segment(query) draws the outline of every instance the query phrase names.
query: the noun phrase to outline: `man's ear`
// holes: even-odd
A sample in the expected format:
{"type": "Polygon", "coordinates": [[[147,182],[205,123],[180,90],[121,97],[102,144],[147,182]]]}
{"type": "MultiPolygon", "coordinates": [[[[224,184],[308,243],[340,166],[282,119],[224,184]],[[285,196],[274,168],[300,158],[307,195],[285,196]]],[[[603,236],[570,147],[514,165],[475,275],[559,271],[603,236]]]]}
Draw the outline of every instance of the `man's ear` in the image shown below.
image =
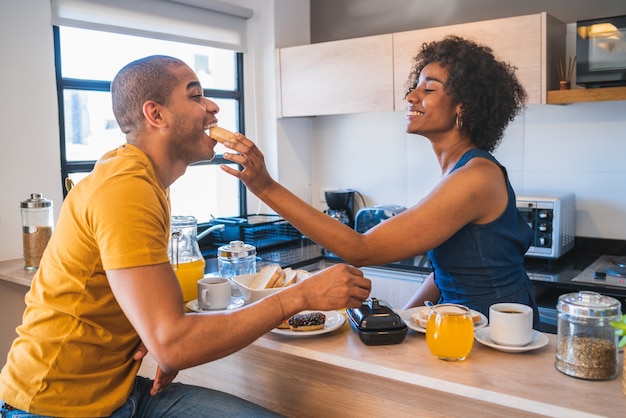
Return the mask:
{"type": "Polygon", "coordinates": [[[152,126],[159,128],[164,126],[165,122],[162,113],[162,106],[155,102],[151,100],[144,102],[142,110],[145,118],[152,126]]]}

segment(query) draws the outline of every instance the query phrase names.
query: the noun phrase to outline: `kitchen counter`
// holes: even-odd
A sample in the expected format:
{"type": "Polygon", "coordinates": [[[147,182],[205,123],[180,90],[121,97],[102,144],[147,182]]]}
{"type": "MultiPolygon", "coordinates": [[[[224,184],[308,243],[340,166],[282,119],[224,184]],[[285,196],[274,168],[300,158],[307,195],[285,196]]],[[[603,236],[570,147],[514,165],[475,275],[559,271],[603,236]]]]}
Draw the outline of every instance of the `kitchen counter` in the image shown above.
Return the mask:
{"type": "MultiPolygon", "coordinates": [[[[460,362],[446,362],[435,358],[429,352],[423,334],[410,330],[403,344],[383,346],[365,346],[346,323],[340,329],[325,335],[297,338],[268,333],[243,350],[225,358],[180,372],[177,380],[223,390],[251,400],[290,416],[305,417],[343,416],[349,412],[350,416],[392,415],[397,416],[533,416],[622,417],[626,408],[626,397],[622,393],[622,374],[616,379],[608,381],[588,381],[566,376],[554,368],[555,335],[548,335],[549,344],[535,351],[515,354],[499,352],[476,342],[467,360],[460,362]]],[[[0,262],[0,279],[5,283],[28,289],[34,273],[23,270],[22,259],[0,262]]],[[[154,377],[155,364],[149,357],[141,367],[141,375],[154,377]]]]}
{"type": "MultiPolygon", "coordinates": [[[[597,239],[577,237],[575,248],[558,259],[531,257],[525,257],[525,268],[531,280],[536,283],[544,283],[549,284],[553,287],[570,288],[606,288],[622,294],[626,295],[626,287],[620,287],[598,284],[591,285],[579,282],[571,281],[602,254],[626,254],[626,241],[597,239]]],[[[298,268],[311,264],[323,259],[333,262],[343,262],[340,258],[307,239],[303,239],[299,242],[279,247],[258,250],[258,257],[257,266],[275,263],[279,264],[283,267],[290,266],[298,268]]],[[[386,269],[422,273],[432,272],[427,256],[420,255],[416,257],[376,267],[386,269]]],[[[207,273],[216,267],[216,263],[211,262],[212,258],[208,257],[207,273]]]]}
{"type": "Polygon", "coordinates": [[[9,282],[25,286],[30,287],[31,283],[36,271],[24,270],[24,259],[19,259],[15,259],[3,261],[0,261],[0,279],[9,282]]]}
{"type": "MultiPolygon", "coordinates": [[[[555,417],[623,417],[626,410],[626,397],[622,393],[622,376],[610,381],[587,381],[564,375],[555,369],[555,335],[548,335],[548,345],[535,351],[511,354],[494,350],[475,341],[470,355],[464,362],[448,362],[440,360],[430,354],[423,334],[410,330],[404,342],[396,345],[365,346],[346,322],[341,328],[328,334],[308,337],[291,337],[268,333],[246,348],[225,358],[180,372],[176,380],[226,391],[292,417],[334,417],[338,416],[365,417],[379,416],[514,417],[546,416],[555,417]]],[[[156,369],[154,361],[149,356],[141,367],[140,374],[153,378],[156,369]]]]}

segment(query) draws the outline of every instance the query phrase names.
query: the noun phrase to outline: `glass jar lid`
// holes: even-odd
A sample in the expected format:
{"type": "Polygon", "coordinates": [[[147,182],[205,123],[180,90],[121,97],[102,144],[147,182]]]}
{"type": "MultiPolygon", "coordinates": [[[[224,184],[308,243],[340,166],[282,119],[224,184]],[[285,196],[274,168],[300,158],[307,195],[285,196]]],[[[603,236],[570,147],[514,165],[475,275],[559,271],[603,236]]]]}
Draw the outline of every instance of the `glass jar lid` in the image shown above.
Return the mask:
{"type": "Polygon", "coordinates": [[[29,199],[22,201],[20,205],[21,208],[39,208],[52,207],[52,201],[47,199],[43,197],[41,193],[32,193],[29,199]]]}
{"type": "Polygon", "coordinates": [[[559,296],[557,307],[558,311],[573,316],[583,318],[610,318],[620,315],[621,311],[621,304],[617,299],[599,294],[600,293],[589,291],[579,291],[581,292],[570,293],[559,296]]]}
{"type": "Polygon", "coordinates": [[[246,244],[242,241],[232,241],[228,244],[218,248],[218,256],[224,258],[243,258],[256,255],[256,247],[250,244],[246,244]]]}
{"type": "Polygon", "coordinates": [[[185,216],[175,215],[171,217],[171,226],[174,227],[182,227],[197,226],[197,219],[193,216],[185,216]]]}

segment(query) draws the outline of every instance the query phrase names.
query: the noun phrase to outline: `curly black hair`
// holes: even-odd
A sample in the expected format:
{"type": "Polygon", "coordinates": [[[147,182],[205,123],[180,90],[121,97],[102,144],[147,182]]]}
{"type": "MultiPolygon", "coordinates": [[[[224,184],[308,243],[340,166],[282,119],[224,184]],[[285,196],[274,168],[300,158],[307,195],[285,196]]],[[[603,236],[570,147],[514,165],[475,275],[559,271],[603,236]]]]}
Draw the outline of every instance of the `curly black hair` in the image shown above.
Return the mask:
{"type": "Polygon", "coordinates": [[[512,121],[524,106],[527,96],[526,92],[515,75],[516,68],[495,58],[491,48],[457,36],[449,35],[442,40],[423,44],[419,52],[414,59],[414,66],[409,76],[405,98],[416,87],[420,73],[427,64],[437,62],[447,68],[449,75],[444,88],[452,96],[453,100],[461,104],[461,113],[462,127],[467,130],[472,141],[478,148],[491,152],[499,145],[508,123],[512,121]]]}

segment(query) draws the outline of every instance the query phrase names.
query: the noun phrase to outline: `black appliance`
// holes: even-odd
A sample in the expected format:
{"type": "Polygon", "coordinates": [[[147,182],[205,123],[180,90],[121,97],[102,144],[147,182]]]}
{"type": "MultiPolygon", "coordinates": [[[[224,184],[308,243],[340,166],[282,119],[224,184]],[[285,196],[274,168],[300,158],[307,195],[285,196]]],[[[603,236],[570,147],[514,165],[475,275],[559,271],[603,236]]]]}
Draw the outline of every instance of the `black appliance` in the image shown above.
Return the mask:
{"type": "Polygon", "coordinates": [[[353,228],[356,205],[355,207],[355,194],[359,194],[356,190],[350,189],[344,189],[342,190],[333,190],[325,191],[325,196],[326,202],[329,208],[325,211],[328,215],[353,228]]]}
{"type": "Polygon", "coordinates": [[[408,327],[401,317],[397,314],[387,302],[373,298],[364,302],[360,308],[349,308],[345,310],[350,324],[354,331],[357,332],[362,342],[367,345],[376,345],[399,344],[404,340],[407,334],[408,327]]]}
{"type": "Polygon", "coordinates": [[[620,86],[626,85],[626,15],[620,16],[585,20],[577,22],[576,48],[576,84],[590,88],[597,87],[620,86]]]}

